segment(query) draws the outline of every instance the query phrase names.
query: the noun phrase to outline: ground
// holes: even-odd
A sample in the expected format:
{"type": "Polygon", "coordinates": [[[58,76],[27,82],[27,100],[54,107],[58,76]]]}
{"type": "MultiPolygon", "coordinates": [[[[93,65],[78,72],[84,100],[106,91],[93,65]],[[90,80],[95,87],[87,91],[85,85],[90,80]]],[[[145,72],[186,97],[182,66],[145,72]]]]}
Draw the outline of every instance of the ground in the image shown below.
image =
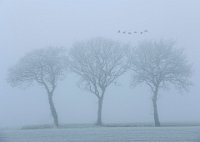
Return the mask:
{"type": "Polygon", "coordinates": [[[57,129],[23,130],[5,130],[1,131],[1,136],[0,142],[200,142],[200,127],[163,127],[159,128],[149,127],[93,127],[89,128],[75,128],[61,129],[57,129]]]}

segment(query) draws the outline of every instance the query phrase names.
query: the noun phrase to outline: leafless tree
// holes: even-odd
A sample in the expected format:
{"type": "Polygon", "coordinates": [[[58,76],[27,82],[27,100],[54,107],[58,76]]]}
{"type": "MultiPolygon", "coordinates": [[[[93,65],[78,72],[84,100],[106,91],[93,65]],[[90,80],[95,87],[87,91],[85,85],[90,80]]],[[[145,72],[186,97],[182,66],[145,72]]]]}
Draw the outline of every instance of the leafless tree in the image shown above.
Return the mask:
{"type": "Polygon", "coordinates": [[[52,116],[53,118],[55,127],[59,127],[58,116],[54,105],[53,98],[54,92],[57,86],[58,81],[63,79],[65,75],[66,69],[66,59],[65,50],[62,48],[50,47],[49,48],[39,49],[33,51],[24,56],[16,65],[9,70],[8,79],[8,81],[13,87],[27,84],[31,85],[35,82],[44,87],[47,92],[48,96],[48,99],[52,116]]]}
{"type": "Polygon", "coordinates": [[[97,125],[102,125],[102,110],[103,102],[106,90],[111,84],[115,82],[117,78],[123,74],[126,70],[125,53],[124,55],[125,46],[123,46],[119,43],[118,42],[103,38],[95,38],[85,42],[79,42],[75,44],[71,50],[69,57],[70,57],[70,63],[72,71],[73,71],[81,77],[81,83],[79,83],[85,87],[83,88],[89,91],[97,97],[98,101],[97,125]]]}
{"type": "Polygon", "coordinates": [[[167,87],[171,84],[180,89],[182,88],[186,89],[191,85],[190,81],[191,71],[191,67],[188,63],[182,49],[174,48],[174,42],[168,41],[150,42],[152,41],[145,41],[141,43],[140,43],[138,47],[134,48],[130,53],[129,59],[130,67],[134,72],[133,75],[133,81],[135,85],[142,83],[144,83],[149,86],[153,94],[152,99],[154,112],[154,116],[155,126],[160,126],[160,124],[157,106],[157,101],[159,89],[167,87]]]}

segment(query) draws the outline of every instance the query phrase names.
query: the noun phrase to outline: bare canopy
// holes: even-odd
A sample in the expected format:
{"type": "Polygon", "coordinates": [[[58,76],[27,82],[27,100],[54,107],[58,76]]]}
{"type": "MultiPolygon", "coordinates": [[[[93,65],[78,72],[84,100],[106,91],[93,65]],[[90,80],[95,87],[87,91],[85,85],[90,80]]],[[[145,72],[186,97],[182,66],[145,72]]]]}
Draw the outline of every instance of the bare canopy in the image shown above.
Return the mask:
{"type": "Polygon", "coordinates": [[[44,87],[47,92],[51,113],[53,117],[54,123],[54,124],[57,128],[59,124],[58,121],[58,117],[53,101],[53,95],[57,85],[58,81],[63,79],[65,75],[66,67],[66,57],[65,52],[63,48],[59,48],[51,47],[50,48],[38,49],[31,52],[24,56],[15,66],[10,69],[8,77],[8,82],[13,86],[19,86],[24,84],[29,85],[33,85],[31,84],[35,82],[38,84],[44,87]]]}
{"type": "Polygon", "coordinates": [[[130,68],[134,71],[133,74],[133,81],[135,85],[142,83],[144,83],[149,86],[153,94],[152,100],[153,104],[154,112],[154,116],[155,126],[160,126],[160,124],[157,107],[157,102],[158,92],[160,88],[166,87],[170,85],[170,84],[175,86],[179,88],[179,89],[182,88],[187,89],[187,87],[191,85],[190,84],[191,68],[187,61],[182,49],[180,49],[174,48],[174,42],[168,41],[150,42],[152,41],[145,41],[141,43],[140,43],[138,47],[133,49],[132,50],[129,55],[129,60],[130,68]]]}
{"type": "Polygon", "coordinates": [[[101,38],[96,38],[91,40],[83,42],[79,42],[75,44],[71,50],[70,55],[70,63],[72,71],[79,75],[81,78],[81,84],[85,89],[89,91],[97,97],[98,101],[97,125],[102,125],[102,117],[101,119],[103,101],[105,94],[107,88],[120,76],[126,71],[126,66],[124,50],[125,47],[123,46],[118,42],[112,40],[101,38]]]}

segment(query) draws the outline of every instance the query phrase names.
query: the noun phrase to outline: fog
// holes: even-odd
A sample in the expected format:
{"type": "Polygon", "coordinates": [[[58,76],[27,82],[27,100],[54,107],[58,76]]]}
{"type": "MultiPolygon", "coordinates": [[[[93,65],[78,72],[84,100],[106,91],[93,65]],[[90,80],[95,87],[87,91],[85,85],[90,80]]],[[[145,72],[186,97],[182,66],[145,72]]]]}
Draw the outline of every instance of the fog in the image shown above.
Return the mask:
{"type": "MultiPolygon", "coordinates": [[[[150,1],[146,0],[108,0],[95,1],[93,0],[30,0],[1,0],[0,3],[0,99],[0,127],[19,127],[27,125],[42,124],[50,124],[52,121],[46,94],[42,87],[38,87],[37,84],[28,88],[14,88],[10,87],[6,80],[8,69],[17,63],[20,58],[30,51],[34,49],[52,46],[71,48],[74,42],[86,40],[96,37],[105,37],[125,43],[129,43],[135,46],[137,42],[145,39],[150,40],[171,39],[176,41],[176,46],[184,49],[189,61],[192,65],[193,74],[192,79],[193,85],[188,92],[180,92],[173,89],[162,90],[158,102],[160,117],[160,122],[200,122],[200,61],[200,39],[200,20],[199,9],[200,1],[196,0],[192,0],[188,1],[184,0],[154,0],[150,1]],[[116,33],[118,30],[131,31],[141,31],[147,29],[149,33],[141,35],[125,35],[116,33]]],[[[130,74],[128,73],[119,78],[118,84],[110,87],[106,93],[103,109],[103,123],[120,123],[153,122],[153,110],[150,98],[152,98],[149,89],[144,84],[135,88],[130,86],[130,74]]],[[[77,87],[79,77],[69,71],[65,80],[59,83],[60,84],[56,90],[54,99],[60,122],[65,124],[72,123],[96,123],[97,100],[91,93],[77,87]]]]}

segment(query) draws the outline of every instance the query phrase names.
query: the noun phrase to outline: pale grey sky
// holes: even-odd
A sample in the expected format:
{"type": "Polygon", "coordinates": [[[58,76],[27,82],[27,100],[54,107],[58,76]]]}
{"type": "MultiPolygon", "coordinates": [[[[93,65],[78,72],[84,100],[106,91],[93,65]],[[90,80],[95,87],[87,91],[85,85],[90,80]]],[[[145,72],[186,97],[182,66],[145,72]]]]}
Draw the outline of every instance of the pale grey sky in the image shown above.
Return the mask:
{"type": "MultiPolygon", "coordinates": [[[[174,121],[200,122],[200,55],[200,19],[199,0],[102,0],[25,0],[0,0],[0,97],[0,127],[12,127],[33,124],[51,123],[51,117],[46,95],[43,89],[37,86],[25,89],[11,88],[5,80],[8,68],[15,64],[19,58],[31,50],[48,46],[63,46],[69,49],[75,41],[84,40],[98,36],[102,36],[125,42],[132,42],[133,44],[144,39],[156,40],[163,39],[174,39],[179,47],[185,48],[186,53],[193,66],[194,73],[193,78],[194,85],[188,93],[182,94],[174,90],[168,91],[163,91],[158,101],[161,122],[174,121]],[[134,31],[138,31],[148,29],[149,33],[143,36],[137,35],[129,36],[121,35],[116,33],[118,29],[134,31]]],[[[110,87],[105,98],[103,110],[103,122],[153,122],[152,108],[150,99],[151,95],[147,87],[143,86],[131,89],[129,75],[127,74],[120,79],[120,85],[110,87]]],[[[73,123],[96,122],[97,99],[88,92],[79,89],[76,85],[78,77],[70,73],[64,82],[60,82],[60,87],[57,88],[55,96],[55,103],[61,123],[73,123]]]]}

